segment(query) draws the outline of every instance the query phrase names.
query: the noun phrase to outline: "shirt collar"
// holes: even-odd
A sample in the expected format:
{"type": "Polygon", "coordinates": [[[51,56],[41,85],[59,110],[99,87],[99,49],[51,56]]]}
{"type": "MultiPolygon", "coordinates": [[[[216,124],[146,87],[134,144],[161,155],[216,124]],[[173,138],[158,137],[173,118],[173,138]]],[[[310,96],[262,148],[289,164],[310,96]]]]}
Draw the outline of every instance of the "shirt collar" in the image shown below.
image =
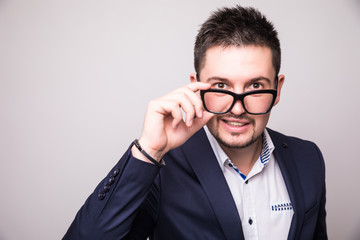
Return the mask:
{"type": "Polygon", "coordinates": [[[266,166],[270,159],[270,157],[275,148],[275,147],[267,130],[266,128],[263,133],[263,146],[262,151],[260,156],[260,160],[263,165],[266,166]]]}
{"type": "MultiPolygon", "coordinates": [[[[205,131],[208,139],[216,157],[222,170],[224,172],[225,164],[227,164],[227,161],[231,161],[227,155],[221,147],[215,138],[210,132],[207,126],[205,124],[204,129],[205,131]]],[[[265,166],[267,165],[270,159],[270,157],[275,147],[267,130],[266,128],[263,133],[263,146],[262,151],[260,155],[260,162],[265,166]]]]}

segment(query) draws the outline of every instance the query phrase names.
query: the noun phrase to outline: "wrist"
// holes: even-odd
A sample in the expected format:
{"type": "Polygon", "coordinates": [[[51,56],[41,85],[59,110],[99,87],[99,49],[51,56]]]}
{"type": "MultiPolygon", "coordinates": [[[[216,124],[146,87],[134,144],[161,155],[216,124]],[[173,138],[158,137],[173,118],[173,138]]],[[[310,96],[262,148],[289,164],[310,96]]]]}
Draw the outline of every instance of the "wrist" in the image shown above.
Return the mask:
{"type": "Polygon", "coordinates": [[[160,146],[153,140],[155,139],[149,139],[148,137],[140,136],[137,140],[142,149],[154,159],[159,162],[162,159],[166,152],[164,152],[164,148],[160,146]]]}
{"type": "Polygon", "coordinates": [[[141,160],[152,163],[159,167],[161,167],[165,166],[165,164],[162,158],[163,155],[160,152],[156,151],[151,151],[143,148],[138,139],[135,139],[134,142],[133,151],[133,155],[141,160]],[[135,151],[135,155],[134,153],[134,149],[136,149],[135,151]]]}

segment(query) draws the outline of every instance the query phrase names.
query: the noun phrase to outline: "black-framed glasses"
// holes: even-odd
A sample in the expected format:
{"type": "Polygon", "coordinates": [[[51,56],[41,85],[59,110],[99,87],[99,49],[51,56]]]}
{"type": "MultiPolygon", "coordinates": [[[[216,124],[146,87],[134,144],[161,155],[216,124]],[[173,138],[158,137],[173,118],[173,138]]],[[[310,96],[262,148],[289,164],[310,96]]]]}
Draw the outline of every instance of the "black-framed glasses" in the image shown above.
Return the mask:
{"type": "Polygon", "coordinates": [[[248,114],[257,115],[265,114],[269,112],[272,108],[276,99],[277,93],[278,78],[276,76],[275,83],[275,89],[256,90],[247,92],[241,94],[237,94],[230,91],[220,89],[216,89],[200,90],[200,93],[202,100],[204,108],[209,112],[217,114],[224,114],[230,112],[237,100],[241,102],[244,109],[248,114]]]}

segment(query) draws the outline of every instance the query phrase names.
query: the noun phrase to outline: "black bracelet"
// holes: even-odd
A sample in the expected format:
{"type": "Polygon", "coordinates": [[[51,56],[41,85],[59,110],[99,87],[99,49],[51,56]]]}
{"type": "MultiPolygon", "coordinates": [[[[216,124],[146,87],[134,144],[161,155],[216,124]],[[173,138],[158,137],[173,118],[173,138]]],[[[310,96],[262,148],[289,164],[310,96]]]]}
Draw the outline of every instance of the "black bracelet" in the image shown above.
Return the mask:
{"type": "Polygon", "coordinates": [[[157,161],[148,154],[145,151],[141,146],[137,138],[136,140],[135,138],[134,143],[134,144],[139,151],[149,160],[158,167],[160,167],[160,168],[165,166],[165,164],[162,158],[159,163],[158,161],[157,161]]]}

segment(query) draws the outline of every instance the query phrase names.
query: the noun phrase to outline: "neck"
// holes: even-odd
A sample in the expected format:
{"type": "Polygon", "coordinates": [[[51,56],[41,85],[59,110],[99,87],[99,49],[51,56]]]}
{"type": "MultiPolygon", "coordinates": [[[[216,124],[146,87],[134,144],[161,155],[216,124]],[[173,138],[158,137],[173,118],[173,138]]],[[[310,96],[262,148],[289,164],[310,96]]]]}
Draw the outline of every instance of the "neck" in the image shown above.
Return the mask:
{"type": "Polygon", "coordinates": [[[255,142],[248,146],[243,148],[230,148],[225,146],[221,144],[220,145],[224,151],[231,160],[243,174],[248,175],[252,168],[255,163],[259,157],[261,153],[263,144],[263,140],[261,135],[255,142]]]}

